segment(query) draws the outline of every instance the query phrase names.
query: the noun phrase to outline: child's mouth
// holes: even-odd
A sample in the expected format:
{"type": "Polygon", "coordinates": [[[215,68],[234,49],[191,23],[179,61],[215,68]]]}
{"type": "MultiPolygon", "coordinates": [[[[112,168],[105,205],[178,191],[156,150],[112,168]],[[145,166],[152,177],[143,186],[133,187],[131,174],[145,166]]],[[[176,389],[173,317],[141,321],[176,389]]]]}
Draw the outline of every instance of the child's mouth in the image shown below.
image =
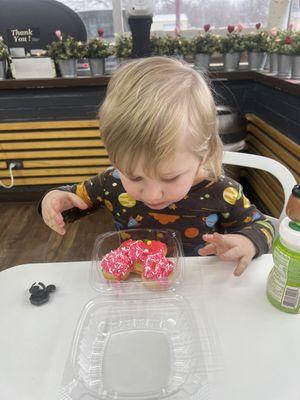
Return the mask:
{"type": "Polygon", "coordinates": [[[163,202],[161,203],[152,204],[148,203],[145,203],[147,207],[151,208],[152,209],[161,209],[165,208],[168,204],[169,203],[163,202]]]}

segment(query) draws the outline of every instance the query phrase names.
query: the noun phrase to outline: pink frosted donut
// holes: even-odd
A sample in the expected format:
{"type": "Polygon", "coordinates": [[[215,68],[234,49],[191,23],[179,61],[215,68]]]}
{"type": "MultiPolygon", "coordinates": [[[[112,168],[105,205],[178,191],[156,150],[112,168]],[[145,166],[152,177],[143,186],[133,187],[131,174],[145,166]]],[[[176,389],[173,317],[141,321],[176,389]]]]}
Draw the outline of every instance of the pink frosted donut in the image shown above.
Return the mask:
{"type": "Polygon", "coordinates": [[[167,279],[173,271],[175,266],[175,262],[168,260],[161,252],[157,252],[148,256],[144,264],[143,276],[144,280],[149,281],[153,281],[162,284],[167,281],[167,279]]]}
{"type": "Polygon", "coordinates": [[[102,271],[106,279],[110,279],[125,280],[133,269],[133,263],[126,253],[120,248],[119,248],[105,255],[101,262],[102,271]]]}
{"type": "Polygon", "coordinates": [[[142,274],[143,281],[146,282],[152,286],[158,283],[161,286],[167,284],[167,277],[173,272],[175,265],[174,261],[169,261],[165,256],[167,253],[167,246],[163,243],[158,241],[144,240],[146,241],[130,239],[122,243],[119,248],[109,253],[102,259],[101,264],[103,274],[106,279],[117,280],[126,280],[131,272],[142,274]]]}
{"type": "Polygon", "coordinates": [[[142,262],[142,264],[150,253],[150,251],[149,246],[145,243],[143,241],[139,240],[134,241],[130,239],[125,242],[122,243],[121,248],[128,256],[133,262],[142,262]]]}

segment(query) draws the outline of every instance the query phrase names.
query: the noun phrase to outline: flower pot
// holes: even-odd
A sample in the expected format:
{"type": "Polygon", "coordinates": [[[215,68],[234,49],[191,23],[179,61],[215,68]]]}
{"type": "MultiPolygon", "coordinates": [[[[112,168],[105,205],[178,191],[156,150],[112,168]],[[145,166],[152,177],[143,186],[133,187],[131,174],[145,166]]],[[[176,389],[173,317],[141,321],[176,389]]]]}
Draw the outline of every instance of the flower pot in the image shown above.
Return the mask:
{"type": "Polygon", "coordinates": [[[99,58],[97,59],[89,59],[89,63],[92,76],[97,76],[104,75],[105,71],[105,59],[103,58],[99,58]]]}
{"type": "Polygon", "coordinates": [[[278,72],[278,54],[274,53],[271,53],[270,56],[270,72],[273,73],[277,74],[278,72]]]}
{"type": "Polygon", "coordinates": [[[207,71],[209,69],[209,65],[211,56],[210,54],[199,53],[195,55],[195,67],[199,70],[207,71]]]}
{"type": "Polygon", "coordinates": [[[270,70],[270,54],[266,54],[266,57],[263,69],[264,71],[269,72],[270,70]]]}
{"type": "Polygon", "coordinates": [[[129,62],[133,61],[135,59],[131,58],[122,58],[118,57],[117,59],[117,63],[119,67],[120,66],[129,62]]]}
{"type": "Polygon", "coordinates": [[[224,69],[226,71],[234,71],[238,70],[239,63],[241,55],[241,53],[235,52],[233,53],[227,53],[223,55],[224,69]]]}
{"type": "Polygon", "coordinates": [[[300,80],[300,55],[295,55],[293,56],[292,57],[292,74],[291,78],[293,79],[300,80]]]}
{"type": "Polygon", "coordinates": [[[250,70],[262,70],[264,67],[266,61],[267,55],[266,53],[260,52],[248,52],[248,65],[250,70]]]}
{"type": "Polygon", "coordinates": [[[76,65],[76,59],[70,59],[68,60],[58,60],[58,63],[62,78],[63,77],[75,77],[77,76],[76,65]]]}
{"type": "Polygon", "coordinates": [[[7,68],[6,64],[6,60],[0,60],[0,80],[4,80],[6,77],[6,72],[7,68]]]}
{"type": "Polygon", "coordinates": [[[279,54],[278,57],[278,76],[284,78],[290,78],[291,76],[292,63],[291,62],[291,57],[292,56],[279,54]]]}

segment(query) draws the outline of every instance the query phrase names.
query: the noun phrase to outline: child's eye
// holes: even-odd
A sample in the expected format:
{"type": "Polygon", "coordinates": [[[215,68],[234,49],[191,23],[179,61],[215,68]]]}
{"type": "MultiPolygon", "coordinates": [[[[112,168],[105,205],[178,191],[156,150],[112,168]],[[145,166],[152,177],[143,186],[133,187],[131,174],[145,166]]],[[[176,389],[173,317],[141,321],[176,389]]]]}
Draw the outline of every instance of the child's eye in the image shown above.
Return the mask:
{"type": "Polygon", "coordinates": [[[129,177],[130,180],[134,182],[138,182],[142,181],[143,178],[141,177],[129,177]]]}
{"type": "Polygon", "coordinates": [[[163,181],[168,182],[173,182],[177,180],[180,176],[179,174],[178,176],[172,177],[174,178],[167,179],[163,179],[163,181]]]}

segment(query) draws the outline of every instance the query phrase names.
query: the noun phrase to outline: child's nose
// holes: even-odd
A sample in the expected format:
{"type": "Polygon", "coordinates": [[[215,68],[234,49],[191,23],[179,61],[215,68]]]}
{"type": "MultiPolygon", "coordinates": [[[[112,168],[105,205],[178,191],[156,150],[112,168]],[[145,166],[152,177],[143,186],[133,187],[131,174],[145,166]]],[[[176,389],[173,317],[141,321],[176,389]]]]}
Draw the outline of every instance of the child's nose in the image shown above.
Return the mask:
{"type": "Polygon", "coordinates": [[[143,201],[147,203],[154,204],[159,202],[162,201],[163,197],[163,192],[161,188],[157,185],[153,184],[155,185],[147,185],[144,189],[142,194],[143,196],[143,201]]]}

